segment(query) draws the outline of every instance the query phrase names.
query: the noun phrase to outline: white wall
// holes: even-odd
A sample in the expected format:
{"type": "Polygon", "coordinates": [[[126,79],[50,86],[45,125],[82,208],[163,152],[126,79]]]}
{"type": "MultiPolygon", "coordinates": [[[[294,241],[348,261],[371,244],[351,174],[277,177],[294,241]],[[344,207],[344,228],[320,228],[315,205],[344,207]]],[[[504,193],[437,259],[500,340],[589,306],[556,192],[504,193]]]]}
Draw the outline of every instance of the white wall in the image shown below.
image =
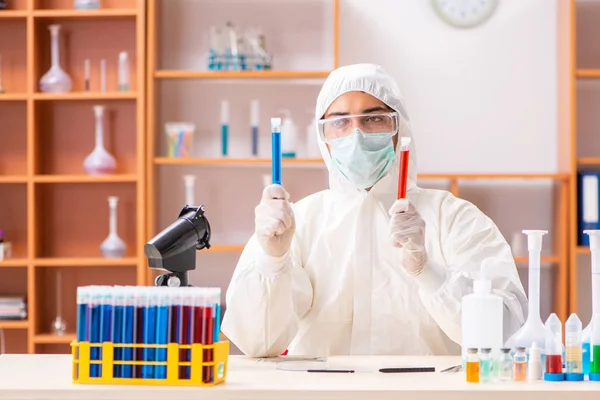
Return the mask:
{"type": "Polygon", "coordinates": [[[466,173],[474,171],[496,173],[555,172],[557,168],[556,143],[557,128],[556,59],[556,0],[500,0],[496,12],[489,21],[475,29],[463,30],[453,28],[437,17],[428,0],[341,0],[341,39],[340,64],[363,62],[381,63],[397,79],[405,97],[417,140],[420,172],[449,172],[466,173]],[[472,145],[476,150],[464,151],[472,145]]]}
{"type": "MultiPolygon", "coordinates": [[[[495,15],[485,24],[475,29],[459,30],[447,25],[437,17],[428,0],[340,0],[340,64],[371,62],[382,64],[397,79],[406,99],[418,148],[419,172],[440,173],[555,173],[557,168],[556,21],[556,0],[501,0],[495,15]]],[[[311,117],[306,108],[313,108],[319,86],[261,82],[220,84],[197,81],[165,83],[161,85],[161,109],[157,128],[159,141],[163,141],[162,124],[173,119],[194,120],[199,128],[198,144],[205,156],[215,155],[218,144],[218,103],[223,98],[231,99],[232,141],[236,155],[248,150],[248,103],[251,98],[261,98],[262,132],[268,134],[268,118],[282,106],[290,108],[302,134],[311,117]]],[[[182,173],[195,173],[199,176],[196,198],[208,206],[208,216],[219,239],[212,244],[236,243],[253,232],[253,208],[260,199],[262,176],[269,168],[202,167],[160,167],[159,224],[163,227],[172,222],[184,200],[182,173]],[[244,193],[242,202],[236,193],[244,193]]],[[[311,25],[311,29],[331,30],[325,5],[329,0],[250,1],[218,0],[166,1],[169,11],[164,13],[166,33],[162,37],[163,42],[181,41],[162,50],[164,68],[201,69],[208,20],[214,22],[206,12],[213,10],[217,23],[238,15],[250,22],[250,11],[262,16],[261,20],[268,21],[263,12],[306,16],[300,9],[305,4],[316,24],[311,25]],[[192,25],[193,15],[201,15],[205,24],[192,25]],[[238,3],[245,6],[231,15],[228,11],[238,3]]],[[[550,229],[550,234],[544,241],[544,253],[551,253],[553,196],[550,183],[487,183],[462,187],[461,197],[472,201],[494,220],[507,239],[523,229],[550,229]]],[[[192,283],[226,287],[238,258],[238,253],[215,254],[199,252],[197,269],[191,276],[192,283]]],[[[325,171],[287,169],[283,172],[295,200],[325,185],[325,171]]],[[[542,316],[550,313],[552,273],[545,268],[542,278],[542,316]]],[[[289,49],[288,35],[266,37],[275,49],[289,49]]],[[[312,57],[315,66],[327,58],[312,57]]],[[[269,154],[267,142],[261,149],[263,156],[269,154]]],[[[526,286],[526,269],[519,269],[526,286]]],[[[288,27],[274,22],[281,29],[288,27]]]]}

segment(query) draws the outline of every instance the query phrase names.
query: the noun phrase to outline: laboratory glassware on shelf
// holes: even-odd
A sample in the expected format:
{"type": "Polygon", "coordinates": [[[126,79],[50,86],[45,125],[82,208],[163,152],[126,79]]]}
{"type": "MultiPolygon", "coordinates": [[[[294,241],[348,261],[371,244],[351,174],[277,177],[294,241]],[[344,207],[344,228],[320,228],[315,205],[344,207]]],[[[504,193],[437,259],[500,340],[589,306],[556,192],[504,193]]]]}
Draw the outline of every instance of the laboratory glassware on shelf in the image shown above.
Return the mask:
{"type": "Polygon", "coordinates": [[[582,381],[584,378],[582,364],[582,322],[575,313],[572,313],[565,323],[565,334],[566,356],[565,362],[566,368],[566,373],[565,378],[569,381],[582,381]]]}
{"type": "Polygon", "coordinates": [[[272,67],[272,56],[266,51],[266,40],[260,29],[256,27],[247,28],[244,34],[240,34],[238,29],[232,22],[227,22],[225,28],[211,27],[209,37],[208,66],[208,70],[213,71],[253,71],[270,70],[272,67]]]}
{"type": "Polygon", "coordinates": [[[75,9],[84,10],[91,10],[100,9],[101,7],[101,0],[74,0],[74,7],[75,9]]]}
{"type": "Polygon", "coordinates": [[[6,241],[5,238],[4,230],[0,230],[0,261],[2,261],[6,259],[10,259],[12,256],[12,247],[11,243],[6,241]]]}
{"type": "Polygon", "coordinates": [[[253,99],[250,104],[250,114],[251,136],[251,153],[253,157],[258,157],[259,133],[259,119],[260,121],[259,112],[259,100],[253,99]]]}
{"type": "Polygon", "coordinates": [[[226,99],[221,102],[221,112],[220,116],[221,132],[221,155],[225,158],[228,154],[229,120],[229,103],[226,99]]]}
{"type": "Polygon", "coordinates": [[[189,206],[193,206],[195,202],[194,196],[195,190],[195,182],[196,178],[195,175],[184,175],[185,193],[185,204],[189,206]]]}
{"type": "Polygon", "coordinates": [[[56,293],[55,291],[56,299],[56,317],[52,323],[51,330],[55,335],[59,336],[63,336],[66,332],[67,328],[66,321],[62,317],[62,297],[63,293],[62,288],[62,280],[61,271],[58,269],[56,277],[56,293]]]}
{"type": "Polygon", "coordinates": [[[281,149],[283,158],[295,158],[297,153],[296,149],[297,143],[297,128],[296,124],[292,120],[290,111],[286,109],[282,109],[278,112],[282,114],[281,137],[281,149]]]}
{"type": "Polygon", "coordinates": [[[117,234],[117,207],[119,199],[117,196],[110,196],[108,199],[110,211],[109,220],[109,235],[102,243],[100,248],[102,253],[105,258],[111,258],[111,259],[124,257],[126,252],[126,245],[117,234]]]}
{"type": "MultiPolygon", "coordinates": [[[[589,236],[589,245],[591,253],[591,274],[592,296],[592,317],[600,312],[600,230],[586,230],[583,232],[589,236]]],[[[591,318],[589,323],[582,332],[582,350],[583,372],[585,374],[590,374],[590,357],[591,353],[590,342],[592,331],[592,326],[593,318],[591,318]]]]}
{"type": "Polygon", "coordinates": [[[183,158],[192,157],[193,136],[195,129],[195,124],[183,122],[177,123],[178,122],[165,123],[165,130],[167,137],[167,157],[176,158],[183,158]]]}
{"type": "Polygon", "coordinates": [[[129,63],[128,52],[123,51],[119,53],[118,64],[118,90],[121,92],[128,92],[130,89],[129,63]]]}
{"type": "Polygon", "coordinates": [[[552,313],[545,322],[546,330],[545,353],[545,367],[544,380],[551,381],[560,381],[564,380],[564,376],[562,366],[562,323],[556,314],[552,313]]]}
{"type": "Polygon", "coordinates": [[[104,125],[103,120],[105,107],[100,105],[93,106],[95,117],[95,145],[94,149],[85,159],[83,164],[86,172],[90,175],[103,175],[116,173],[116,159],[104,148],[104,125]]]}
{"type": "Polygon", "coordinates": [[[61,28],[61,25],[53,24],[48,27],[51,35],[51,68],[44,74],[40,80],[40,91],[47,93],[66,93],[71,91],[72,85],[71,77],[61,68],[60,64],[59,41],[59,36],[61,28]]]}
{"type": "Polygon", "coordinates": [[[523,234],[527,235],[529,258],[529,282],[528,299],[529,303],[527,320],[523,326],[514,334],[510,337],[506,343],[506,347],[513,348],[522,347],[529,351],[533,343],[536,342],[541,346],[545,343],[547,330],[541,319],[540,312],[540,269],[542,242],[543,236],[547,231],[543,230],[523,230],[523,234]]]}

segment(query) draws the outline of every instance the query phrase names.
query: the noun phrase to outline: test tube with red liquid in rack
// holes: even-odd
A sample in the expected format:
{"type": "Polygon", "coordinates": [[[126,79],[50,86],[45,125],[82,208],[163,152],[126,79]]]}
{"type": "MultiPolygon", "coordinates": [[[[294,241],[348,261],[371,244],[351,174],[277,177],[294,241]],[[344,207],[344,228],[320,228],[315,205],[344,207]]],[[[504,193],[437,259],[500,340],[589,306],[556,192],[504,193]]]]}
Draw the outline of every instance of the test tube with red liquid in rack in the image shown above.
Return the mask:
{"type": "Polygon", "coordinates": [[[556,314],[552,313],[545,322],[546,332],[545,354],[546,362],[546,370],[544,376],[544,380],[549,381],[563,381],[565,378],[562,366],[562,323],[556,314]]]}
{"type": "Polygon", "coordinates": [[[407,184],[408,180],[409,160],[411,137],[401,137],[400,140],[399,164],[398,191],[398,199],[402,199],[406,198],[407,184]]]}

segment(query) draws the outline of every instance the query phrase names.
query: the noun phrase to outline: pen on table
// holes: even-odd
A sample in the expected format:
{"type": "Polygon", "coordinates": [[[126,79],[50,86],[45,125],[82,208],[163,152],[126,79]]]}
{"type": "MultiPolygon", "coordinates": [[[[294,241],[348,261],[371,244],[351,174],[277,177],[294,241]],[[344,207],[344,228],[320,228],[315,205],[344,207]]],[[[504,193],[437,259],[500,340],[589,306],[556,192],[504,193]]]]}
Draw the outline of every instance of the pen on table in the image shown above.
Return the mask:
{"type": "Polygon", "coordinates": [[[435,372],[435,368],[433,367],[398,367],[394,368],[383,368],[379,369],[379,372],[386,373],[409,373],[430,372],[435,372]]]}
{"type": "Polygon", "coordinates": [[[354,370],[336,369],[308,369],[307,372],[316,373],[352,373],[356,372],[354,370]]]}

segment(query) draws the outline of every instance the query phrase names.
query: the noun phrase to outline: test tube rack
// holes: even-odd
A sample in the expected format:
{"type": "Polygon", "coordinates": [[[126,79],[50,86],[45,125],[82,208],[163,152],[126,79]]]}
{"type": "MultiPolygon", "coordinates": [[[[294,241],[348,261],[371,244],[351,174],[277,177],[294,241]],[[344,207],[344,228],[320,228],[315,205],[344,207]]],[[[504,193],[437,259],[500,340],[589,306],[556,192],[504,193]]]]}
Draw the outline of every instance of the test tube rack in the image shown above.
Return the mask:
{"type": "Polygon", "coordinates": [[[147,344],[116,344],[111,342],[97,343],[72,341],[71,345],[72,351],[72,374],[73,383],[88,384],[172,386],[196,386],[209,387],[223,383],[226,379],[228,364],[229,342],[224,340],[210,345],[197,344],[185,345],[170,343],[165,345],[147,344]],[[114,377],[114,369],[115,365],[146,366],[166,366],[166,375],[165,379],[151,378],[120,378],[114,377]],[[119,348],[136,350],[149,348],[156,349],[166,349],[166,361],[114,361],[114,350],[119,348]],[[179,375],[180,367],[190,367],[190,379],[181,379],[179,375]],[[91,348],[101,349],[101,360],[91,360],[91,348]],[[212,379],[208,382],[203,376],[203,368],[212,368],[212,379]],[[180,360],[181,351],[191,351],[190,361],[185,362],[180,360]],[[100,377],[92,377],[90,372],[92,365],[99,365],[100,377]],[[205,362],[202,355],[209,350],[213,350],[213,361],[205,362]]]}

